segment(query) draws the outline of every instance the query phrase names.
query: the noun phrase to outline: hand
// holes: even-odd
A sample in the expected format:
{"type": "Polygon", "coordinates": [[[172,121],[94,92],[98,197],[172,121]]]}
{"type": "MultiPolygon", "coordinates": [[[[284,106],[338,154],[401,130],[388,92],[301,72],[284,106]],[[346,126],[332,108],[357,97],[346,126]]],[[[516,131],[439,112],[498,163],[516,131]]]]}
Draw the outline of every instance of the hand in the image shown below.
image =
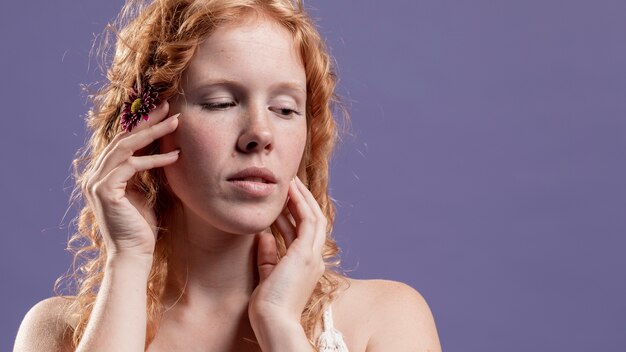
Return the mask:
{"type": "Polygon", "coordinates": [[[109,256],[120,254],[144,255],[153,256],[157,233],[157,220],[153,209],[149,207],[143,194],[127,186],[127,182],[135,173],[174,163],[178,158],[178,150],[167,153],[142,156],[142,150],[156,140],[174,131],[178,124],[178,114],[163,121],[169,110],[168,102],[164,102],[150,113],[148,122],[142,122],[131,132],[124,131],[115,136],[111,142],[107,145],[90,170],[83,190],[95,216],[109,256]]]}
{"type": "Polygon", "coordinates": [[[300,324],[301,315],[315,287],[325,270],[325,266],[322,256],[322,251],[326,238],[327,220],[314,197],[302,182],[297,177],[289,186],[287,206],[295,221],[294,225],[287,212],[281,213],[274,223],[283,235],[287,249],[286,255],[278,262],[275,240],[271,232],[258,233],[258,266],[260,282],[251,295],[248,311],[253,329],[257,332],[258,325],[272,321],[290,322],[300,324]]]}

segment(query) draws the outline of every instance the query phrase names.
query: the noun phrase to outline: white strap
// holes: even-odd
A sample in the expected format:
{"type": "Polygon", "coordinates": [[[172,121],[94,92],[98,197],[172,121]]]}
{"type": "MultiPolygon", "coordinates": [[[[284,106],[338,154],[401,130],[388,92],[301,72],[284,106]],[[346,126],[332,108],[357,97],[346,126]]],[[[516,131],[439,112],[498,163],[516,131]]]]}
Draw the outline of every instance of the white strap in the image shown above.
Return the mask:
{"type": "Polygon", "coordinates": [[[343,335],[339,331],[335,329],[332,316],[332,310],[330,304],[323,315],[324,330],[318,340],[318,346],[319,352],[349,352],[344,340],[343,335]]]}
{"type": "Polygon", "coordinates": [[[324,328],[324,332],[329,330],[334,329],[333,319],[332,314],[332,307],[329,305],[327,309],[325,311],[323,315],[324,328]]]}

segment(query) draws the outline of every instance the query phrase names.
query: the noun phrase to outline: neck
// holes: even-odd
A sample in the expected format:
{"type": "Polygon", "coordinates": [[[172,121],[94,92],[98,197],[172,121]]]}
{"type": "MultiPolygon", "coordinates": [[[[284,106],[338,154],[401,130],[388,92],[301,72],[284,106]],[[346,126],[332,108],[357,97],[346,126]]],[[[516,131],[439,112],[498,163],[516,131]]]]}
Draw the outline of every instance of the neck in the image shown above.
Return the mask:
{"type": "Polygon", "coordinates": [[[224,232],[210,226],[204,221],[186,212],[180,216],[175,216],[174,220],[170,226],[172,239],[172,251],[169,257],[168,272],[165,295],[166,306],[170,307],[174,304],[180,308],[188,308],[208,310],[214,310],[233,309],[240,310],[247,306],[250,296],[258,282],[258,274],[256,264],[256,252],[257,248],[254,234],[244,235],[224,232]]]}

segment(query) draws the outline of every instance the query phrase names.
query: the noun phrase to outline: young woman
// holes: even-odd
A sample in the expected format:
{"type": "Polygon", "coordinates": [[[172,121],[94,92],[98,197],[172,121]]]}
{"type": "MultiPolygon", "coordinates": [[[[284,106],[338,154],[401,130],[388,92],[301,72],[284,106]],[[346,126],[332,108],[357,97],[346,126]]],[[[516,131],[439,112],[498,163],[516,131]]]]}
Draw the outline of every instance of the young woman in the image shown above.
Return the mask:
{"type": "Polygon", "coordinates": [[[86,201],[78,219],[78,231],[69,244],[77,246],[76,295],[53,297],[40,302],[28,312],[19,330],[14,351],[347,351],[356,352],[411,351],[437,351],[441,350],[431,311],[419,293],[404,283],[381,280],[353,280],[339,273],[338,248],[331,233],[335,210],[328,194],[328,160],[337,137],[333,114],[335,79],[331,61],[320,36],[300,3],[287,0],[158,0],[146,5],[129,2],[122,12],[115,53],[107,74],[108,82],[95,96],[88,120],[92,138],[76,162],[76,193],[86,201]]]}

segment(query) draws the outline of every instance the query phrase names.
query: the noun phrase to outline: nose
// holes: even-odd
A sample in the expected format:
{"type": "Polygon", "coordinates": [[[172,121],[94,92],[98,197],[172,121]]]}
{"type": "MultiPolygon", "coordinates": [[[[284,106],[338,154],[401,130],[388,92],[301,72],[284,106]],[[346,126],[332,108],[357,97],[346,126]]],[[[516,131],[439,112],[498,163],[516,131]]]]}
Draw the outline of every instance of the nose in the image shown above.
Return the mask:
{"type": "Polygon", "coordinates": [[[249,118],[244,119],[244,126],[238,140],[237,146],[240,151],[245,153],[249,153],[261,151],[270,151],[273,147],[273,136],[266,112],[264,108],[250,108],[247,112],[247,117],[249,118]]]}

